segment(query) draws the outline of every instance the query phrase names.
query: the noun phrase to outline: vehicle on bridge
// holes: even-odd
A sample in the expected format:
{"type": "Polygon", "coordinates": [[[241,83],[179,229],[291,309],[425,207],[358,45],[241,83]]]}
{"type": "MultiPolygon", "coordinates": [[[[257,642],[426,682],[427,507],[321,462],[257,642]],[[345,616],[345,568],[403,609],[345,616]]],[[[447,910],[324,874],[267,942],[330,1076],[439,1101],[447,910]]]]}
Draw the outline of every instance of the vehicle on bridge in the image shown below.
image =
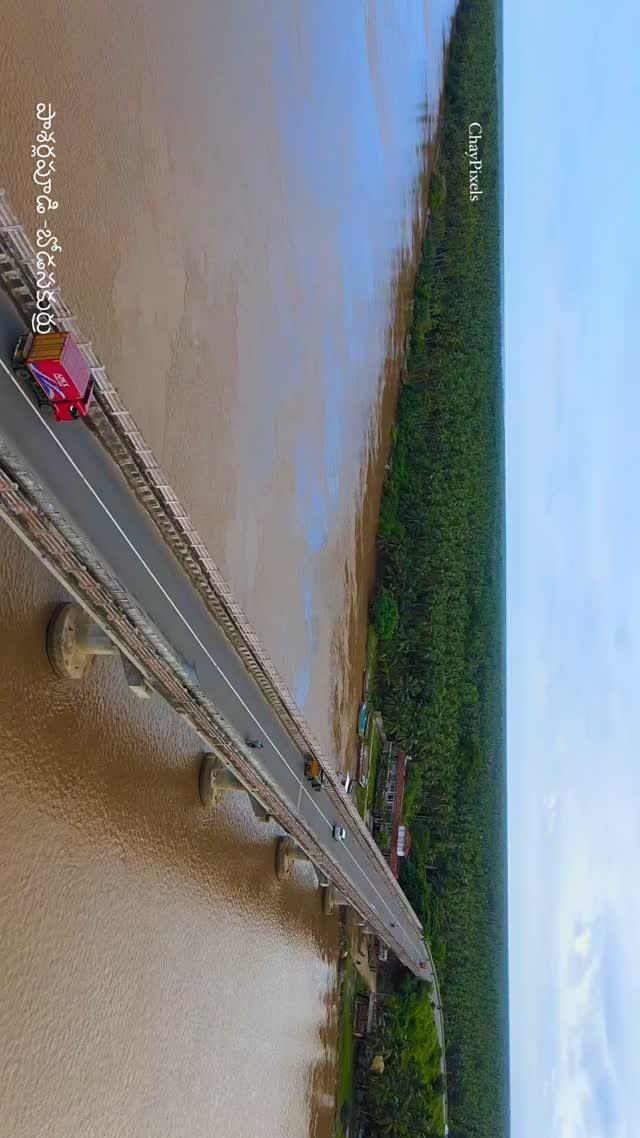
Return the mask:
{"type": "Polygon", "coordinates": [[[340,772],[338,777],[340,782],[343,787],[345,794],[350,795],[353,787],[353,779],[351,775],[345,772],[340,772]]]}
{"type": "Polygon", "coordinates": [[[76,342],[69,333],[60,330],[43,333],[29,333],[21,337],[14,352],[12,364],[15,375],[29,384],[35,392],[39,407],[52,411],[57,421],[72,421],[87,415],[93,392],[94,385],[89,366],[76,342]]]}
{"type": "Polygon", "coordinates": [[[305,777],[309,780],[314,790],[320,791],[324,783],[324,771],[319,761],[311,755],[305,755],[304,768],[305,777]]]}
{"type": "Polygon", "coordinates": [[[333,836],[336,841],[344,843],[346,839],[346,832],[345,828],[338,824],[335,824],[333,828],[333,836]]]}
{"type": "Polygon", "coordinates": [[[245,736],[245,742],[248,747],[252,749],[258,749],[260,750],[264,748],[264,744],[260,741],[250,736],[245,736]]]}

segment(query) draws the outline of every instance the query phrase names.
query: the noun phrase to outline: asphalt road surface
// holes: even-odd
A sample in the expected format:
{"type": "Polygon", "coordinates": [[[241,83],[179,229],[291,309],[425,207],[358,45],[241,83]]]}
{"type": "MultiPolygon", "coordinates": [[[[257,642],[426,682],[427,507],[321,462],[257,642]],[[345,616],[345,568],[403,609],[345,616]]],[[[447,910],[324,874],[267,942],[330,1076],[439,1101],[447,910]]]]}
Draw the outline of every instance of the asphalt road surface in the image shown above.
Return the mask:
{"type": "Polygon", "coordinates": [[[338,805],[326,790],[314,792],[304,776],[304,756],[295,744],[205,606],[201,598],[111,460],[83,422],[59,423],[40,412],[29,390],[13,374],[9,361],[23,325],[7,298],[0,293],[0,434],[22,459],[62,513],[93,549],[179,656],[192,668],[202,689],[239,736],[260,740],[263,749],[247,752],[278,789],[280,796],[305,824],[329,856],[372,907],[388,931],[388,943],[399,942],[424,980],[432,977],[431,963],[417,924],[407,915],[406,902],[391,884],[345,806],[338,805]],[[346,829],[346,842],[338,843],[332,835],[336,822],[346,829]]]}

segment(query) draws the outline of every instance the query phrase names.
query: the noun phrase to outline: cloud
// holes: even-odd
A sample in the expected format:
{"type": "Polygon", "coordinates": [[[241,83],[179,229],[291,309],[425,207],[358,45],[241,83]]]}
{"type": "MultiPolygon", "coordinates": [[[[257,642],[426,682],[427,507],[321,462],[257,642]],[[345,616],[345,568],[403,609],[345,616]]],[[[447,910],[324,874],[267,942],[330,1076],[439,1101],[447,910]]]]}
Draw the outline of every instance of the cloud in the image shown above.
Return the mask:
{"type": "Polygon", "coordinates": [[[612,978],[606,974],[607,946],[616,936],[616,923],[607,915],[600,914],[590,919],[577,918],[569,937],[559,985],[555,994],[558,1006],[560,1047],[556,1062],[556,1076],[552,1112],[552,1133],[561,1138],[621,1138],[628,1133],[625,1107],[627,1106],[616,1059],[621,1044],[627,1042],[626,1025],[615,1016],[612,1020],[606,994],[612,978]]]}
{"type": "Polygon", "coordinates": [[[553,833],[556,825],[559,797],[557,790],[549,790],[543,800],[543,805],[546,816],[546,825],[549,833],[553,833]]]}
{"type": "Polygon", "coordinates": [[[640,72],[636,64],[640,9],[633,0],[621,0],[612,19],[580,1],[523,0],[504,6],[506,421],[507,456],[509,891],[510,1010],[513,1137],[525,1138],[635,1138],[640,1110],[636,1036],[640,1019],[640,905],[636,880],[640,863],[640,697],[640,605],[637,443],[640,403],[636,325],[640,302],[640,238],[636,221],[640,150],[629,143],[640,116],[640,72]],[[604,138],[610,153],[629,153],[624,178],[597,172],[596,150],[604,138]]]}

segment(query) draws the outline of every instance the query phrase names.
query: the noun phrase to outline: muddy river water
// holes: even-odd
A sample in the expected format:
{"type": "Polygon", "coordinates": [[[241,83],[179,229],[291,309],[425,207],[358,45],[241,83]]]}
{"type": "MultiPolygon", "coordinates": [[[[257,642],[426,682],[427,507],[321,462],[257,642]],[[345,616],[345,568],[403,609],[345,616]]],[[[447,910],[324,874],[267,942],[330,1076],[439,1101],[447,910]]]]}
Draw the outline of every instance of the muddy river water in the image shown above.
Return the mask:
{"type": "MultiPolygon", "coordinates": [[[[45,99],[56,109],[58,276],[65,293],[281,673],[335,762],[351,762],[384,441],[404,334],[426,138],[436,112],[452,0],[182,0],[84,0],[6,0],[0,54],[2,184],[33,235],[36,217],[30,146],[36,134],[34,104],[45,99]]],[[[21,1136],[219,1135],[230,1138],[328,1136],[333,1129],[336,925],[321,918],[313,878],[303,871],[284,888],[272,873],[276,828],[258,825],[242,800],[207,817],[197,803],[197,741],[161,703],[135,701],[113,661],[104,658],[77,688],[52,677],[43,652],[44,628],[60,588],[3,527],[0,536],[0,1101],[3,1133],[21,1136]]]]}

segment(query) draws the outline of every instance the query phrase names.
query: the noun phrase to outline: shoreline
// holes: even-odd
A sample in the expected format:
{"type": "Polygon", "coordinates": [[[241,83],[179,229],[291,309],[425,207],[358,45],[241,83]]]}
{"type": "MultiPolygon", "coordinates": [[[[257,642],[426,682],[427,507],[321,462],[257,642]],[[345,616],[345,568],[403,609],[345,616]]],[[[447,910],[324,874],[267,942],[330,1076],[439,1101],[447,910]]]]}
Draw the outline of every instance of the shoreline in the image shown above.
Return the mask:
{"type": "Polygon", "coordinates": [[[462,0],[454,29],[448,74],[442,152],[432,190],[432,220],[425,242],[415,301],[415,337],[409,361],[410,383],[401,393],[393,466],[383,496],[379,530],[380,572],[376,609],[384,619],[385,636],[379,636],[379,704],[387,730],[412,753],[402,815],[413,840],[399,877],[434,949],[446,1004],[450,1092],[455,1103],[454,1128],[475,1127],[480,1135],[491,1135],[502,1117],[508,1123],[508,1044],[503,1030],[506,1001],[503,961],[506,956],[504,764],[504,442],[500,280],[500,170],[495,53],[495,14],[491,0],[462,0]],[[474,156],[475,170],[482,170],[483,197],[469,190],[469,138],[482,124],[483,157],[474,156]],[[476,945],[471,963],[468,943],[476,945]]]}
{"type": "MultiPolygon", "coordinates": [[[[357,576],[359,587],[357,602],[352,599],[349,609],[350,624],[356,623],[357,635],[350,635],[350,656],[352,660],[353,726],[352,760],[348,769],[356,781],[359,738],[357,728],[358,708],[363,697],[363,682],[368,640],[371,630],[370,607],[377,588],[379,569],[378,537],[382,497],[395,426],[397,422],[399,397],[404,383],[410,347],[410,332],[414,318],[413,308],[419,271],[423,258],[423,245],[429,224],[429,195],[432,176],[437,167],[442,141],[449,42],[443,43],[442,84],[436,113],[432,120],[437,126],[429,139],[427,129],[422,144],[424,163],[416,181],[411,247],[402,251],[392,291],[394,295],[393,314],[388,330],[386,364],[379,397],[375,424],[371,424],[369,434],[377,432],[376,448],[370,445],[367,466],[363,479],[363,502],[356,519],[357,576]],[[360,610],[358,616],[353,615],[356,607],[360,610]]],[[[347,1015],[353,1021],[357,985],[344,982],[350,970],[356,967],[350,952],[343,960],[342,955],[347,943],[345,918],[340,919],[337,977],[338,1015],[336,1070],[337,1074],[335,1138],[342,1138],[340,1108],[352,1090],[340,1085],[341,1073],[353,1080],[354,1063],[347,1063],[341,1049],[350,1044],[355,1053],[354,1040],[346,1025],[347,1015]]],[[[448,1120],[446,1052],[443,1044],[441,1052],[441,1067],[443,1079],[443,1110],[445,1134],[448,1120]]],[[[334,709],[334,741],[340,754],[339,718],[342,712],[334,709]]],[[[435,991],[437,1004],[442,1007],[437,971],[434,963],[435,991]]],[[[444,1041],[444,1030],[440,1013],[439,1037],[444,1041]]],[[[456,29],[453,17],[450,34],[456,29]]]]}
{"type": "MultiPolygon", "coordinates": [[[[424,129],[420,145],[423,161],[412,191],[414,202],[411,224],[411,243],[399,251],[394,278],[389,290],[391,315],[388,323],[384,369],[380,377],[376,406],[367,427],[367,457],[361,480],[360,503],[355,515],[354,532],[355,557],[353,574],[356,596],[351,591],[345,613],[335,619],[331,640],[331,659],[338,674],[349,674],[349,707],[334,686],[331,712],[333,743],[337,755],[349,755],[348,771],[355,777],[358,757],[357,715],[362,696],[362,678],[366,656],[370,608],[376,589],[379,568],[378,533],[382,496],[397,415],[399,397],[405,380],[417,276],[422,257],[422,246],[429,219],[429,187],[432,173],[437,163],[442,139],[443,111],[449,49],[449,43],[442,41],[442,81],[436,111],[430,116],[427,103],[423,103],[421,119],[424,129]],[[346,642],[339,632],[345,621],[350,628],[346,642]]],[[[450,31],[456,26],[454,14],[450,31]]]]}

